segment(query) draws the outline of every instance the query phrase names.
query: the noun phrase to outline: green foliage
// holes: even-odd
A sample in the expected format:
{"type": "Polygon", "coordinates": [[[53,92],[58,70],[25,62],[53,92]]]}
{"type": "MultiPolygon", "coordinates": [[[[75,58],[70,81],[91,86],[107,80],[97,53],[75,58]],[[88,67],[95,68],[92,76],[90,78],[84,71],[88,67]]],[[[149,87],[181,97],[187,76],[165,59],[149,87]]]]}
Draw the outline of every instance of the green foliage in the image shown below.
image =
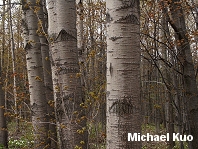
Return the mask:
{"type": "MultiPolygon", "coordinates": [[[[168,149],[168,146],[166,142],[158,142],[152,141],[146,142],[146,141],[141,143],[144,145],[142,145],[142,149],[149,149],[153,148],[158,149],[168,149]]],[[[142,125],[142,133],[145,134],[147,133],[155,135],[155,125],[153,124],[145,124],[147,125],[142,125]]],[[[160,131],[165,134],[166,133],[164,128],[163,130],[163,127],[160,127],[160,131]]]]}
{"type": "Polygon", "coordinates": [[[8,146],[9,144],[9,149],[11,149],[14,148],[12,149],[19,148],[32,147],[34,143],[34,141],[31,141],[25,138],[20,138],[19,140],[15,140],[13,139],[9,140],[8,146]]]}
{"type": "Polygon", "coordinates": [[[103,133],[104,128],[102,128],[102,124],[100,123],[97,124],[93,123],[89,123],[88,126],[89,139],[90,145],[90,149],[105,149],[105,140],[106,136],[104,131],[103,133]]]}
{"type": "Polygon", "coordinates": [[[20,123],[20,126],[19,127],[21,131],[20,132],[16,132],[15,127],[16,129],[16,123],[14,122],[12,122],[8,124],[9,137],[9,141],[8,143],[9,149],[24,148],[28,148],[33,146],[34,142],[33,130],[32,125],[31,123],[25,122],[20,123]]]}
{"type": "MultiPolygon", "coordinates": [[[[167,149],[169,148],[167,143],[165,142],[160,142],[150,141],[148,142],[141,142],[143,143],[142,148],[143,149],[149,149],[153,148],[154,149],[167,149]]],[[[153,124],[145,124],[147,125],[142,125],[142,134],[144,134],[149,133],[154,135],[156,134],[155,131],[155,125],[153,124]]],[[[160,127],[160,131],[162,134],[166,134],[166,132],[165,128],[161,125],[160,127]]],[[[180,145],[178,141],[177,142],[176,140],[175,145],[173,149],[180,149],[180,145]]],[[[188,149],[188,145],[187,142],[183,142],[184,144],[184,149],[188,149]]]]}
{"type": "Polygon", "coordinates": [[[0,144],[0,149],[5,149],[4,146],[5,145],[0,144]]]}
{"type": "MultiPolygon", "coordinates": [[[[180,149],[180,145],[178,141],[176,141],[175,144],[176,144],[173,149],[180,149]]],[[[187,142],[183,142],[184,144],[184,149],[188,149],[188,143],[187,142]]]]}

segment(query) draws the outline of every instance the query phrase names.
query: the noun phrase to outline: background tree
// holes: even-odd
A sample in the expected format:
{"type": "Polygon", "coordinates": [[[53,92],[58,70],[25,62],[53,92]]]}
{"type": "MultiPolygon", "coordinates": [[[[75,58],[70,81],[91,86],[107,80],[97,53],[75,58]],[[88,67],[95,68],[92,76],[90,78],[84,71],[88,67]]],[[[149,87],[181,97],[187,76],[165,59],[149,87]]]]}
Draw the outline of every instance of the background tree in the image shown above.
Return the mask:
{"type": "MultiPolygon", "coordinates": [[[[5,98],[3,89],[3,85],[2,70],[2,58],[3,58],[1,55],[0,75],[0,83],[1,81],[0,86],[0,144],[5,145],[3,146],[8,147],[8,135],[6,122],[5,113],[5,98]]],[[[2,22],[2,26],[3,36],[2,49],[1,54],[2,56],[2,51],[4,51],[5,35],[5,16],[3,15],[2,22]]],[[[5,13],[5,0],[3,0],[3,13],[4,15],[5,13]]]]}
{"type": "Polygon", "coordinates": [[[58,144],[56,128],[56,122],[54,106],[53,92],[53,88],[51,72],[51,65],[49,55],[49,47],[47,35],[47,19],[48,19],[47,15],[46,4],[45,0],[41,2],[40,3],[41,6],[37,16],[39,18],[38,23],[38,28],[37,32],[40,38],[41,48],[42,61],[43,69],[44,80],[45,88],[45,92],[47,103],[47,115],[46,119],[49,123],[48,132],[50,144],[50,148],[54,148],[54,149],[58,147],[58,144]]]}
{"type": "Polygon", "coordinates": [[[169,21],[169,22],[174,30],[175,34],[175,39],[181,44],[177,44],[176,47],[179,53],[179,59],[181,67],[181,70],[183,74],[183,78],[184,84],[183,83],[184,89],[184,99],[187,105],[186,111],[187,117],[187,124],[189,128],[186,130],[188,134],[192,134],[194,137],[191,145],[191,142],[189,142],[189,148],[197,148],[198,146],[198,130],[196,129],[198,126],[198,122],[194,120],[197,119],[198,114],[198,110],[196,105],[198,104],[198,93],[195,75],[194,65],[193,63],[191,49],[186,30],[185,17],[183,10],[181,6],[181,2],[178,0],[176,0],[171,2],[169,6],[171,14],[171,18],[174,19],[169,21]]]}
{"type": "Polygon", "coordinates": [[[106,119],[106,112],[105,114],[106,106],[106,65],[106,21],[105,23],[106,15],[106,5],[105,1],[101,0],[84,0],[82,4],[83,8],[83,12],[80,13],[81,17],[80,18],[84,20],[77,20],[77,25],[83,22],[83,34],[82,43],[83,47],[82,54],[81,58],[79,59],[80,63],[81,75],[84,95],[86,108],[86,112],[88,128],[88,142],[91,148],[98,148],[103,147],[105,143],[106,119]],[[89,41],[91,37],[92,41],[89,41]]]}

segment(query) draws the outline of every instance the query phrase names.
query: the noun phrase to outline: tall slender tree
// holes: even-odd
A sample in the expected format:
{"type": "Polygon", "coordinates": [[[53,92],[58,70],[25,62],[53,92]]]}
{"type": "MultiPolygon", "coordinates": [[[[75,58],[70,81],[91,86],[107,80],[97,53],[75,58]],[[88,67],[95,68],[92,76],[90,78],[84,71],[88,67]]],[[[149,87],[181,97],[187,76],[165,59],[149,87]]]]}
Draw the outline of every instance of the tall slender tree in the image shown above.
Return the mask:
{"type": "Polygon", "coordinates": [[[35,148],[40,149],[47,148],[48,146],[48,124],[46,123],[47,107],[47,102],[45,94],[45,89],[43,81],[44,79],[42,66],[41,47],[40,40],[38,35],[36,31],[37,31],[38,27],[38,18],[36,14],[37,12],[38,14],[39,7],[39,3],[35,0],[24,0],[23,3],[23,12],[25,15],[25,20],[23,21],[24,29],[27,31],[23,31],[28,34],[28,42],[26,42],[25,49],[27,51],[26,58],[29,85],[30,99],[31,112],[32,122],[34,130],[35,142],[34,140],[35,146],[35,148]]]}
{"type": "MultiPolygon", "coordinates": [[[[8,135],[6,122],[6,118],[4,114],[5,114],[5,102],[4,93],[3,88],[2,90],[3,84],[2,73],[0,73],[0,143],[2,145],[4,145],[4,147],[8,147],[8,135]]],[[[0,72],[1,72],[2,68],[0,68],[0,72]]]]}
{"type": "Polygon", "coordinates": [[[77,148],[79,147],[86,148],[86,122],[84,114],[82,109],[86,108],[82,102],[80,77],[78,61],[77,39],[76,26],[76,12],[75,1],[71,0],[61,0],[57,1],[53,0],[47,0],[48,7],[49,21],[49,30],[48,28],[49,39],[51,40],[50,45],[51,56],[52,74],[53,86],[55,98],[55,104],[57,120],[57,124],[58,124],[61,143],[61,148],[70,149],[75,147],[77,148]]]}
{"type": "MultiPolygon", "coordinates": [[[[170,74],[168,70],[166,65],[164,63],[163,67],[164,71],[164,77],[167,81],[167,83],[166,83],[168,86],[166,88],[168,92],[166,93],[168,94],[167,97],[165,109],[166,111],[166,125],[167,131],[170,135],[170,139],[168,143],[169,145],[169,149],[171,149],[175,146],[175,142],[173,140],[174,127],[173,116],[174,112],[173,111],[173,102],[174,96],[171,92],[171,91],[174,87],[175,86],[171,86],[171,81],[175,79],[172,79],[170,74]]],[[[162,23],[162,27],[163,29],[161,35],[162,35],[162,39],[163,43],[166,43],[167,38],[166,37],[170,38],[170,32],[168,26],[168,22],[165,14],[163,14],[162,23]]],[[[168,60],[168,56],[167,52],[168,50],[166,46],[164,45],[162,45],[162,57],[166,60],[168,60]]],[[[163,11],[164,13],[166,12],[165,7],[163,11]]],[[[173,71],[173,75],[176,75],[174,73],[173,71]]],[[[174,77],[176,76],[172,76],[174,77]]]]}
{"type": "MultiPolygon", "coordinates": [[[[2,88],[3,86],[2,69],[3,62],[2,60],[3,56],[1,56],[1,61],[0,70],[0,144],[4,145],[7,149],[8,145],[8,135],[6,122],[5,111],[5,99],[4,92],[2,88]]],[[[5,0],[3,0],[3,21],[2,19],[3,27],[3,33],[4,33],[3,35],[2,50],[4,50],[5,39],[4,35],[5,37],[5,24],[4,26],[5,22],[5,0]]],[[[2,55],[3,51],[1,51],[1,55],[2,55]]]]}
{"type": "Polygon", "coordinates": [[[52,81],[51,68],[51,64],[49,58],[49,47],[47,35],[47,19],[46,4],[45,0],[41,1],[40,2],[40,6],[41,6],[39,11],[38,14],[39,21],[38,22],[38,28],[37,33],[39,34],[41,46],[41,53],[42,57],[43,71],[45,87],[45,91],[46,99],[48,103],[47,106],[47,110],[48,114],[47,120],[49,123],[49,131],[48,131],[50,147],[51,149],[55,149],[58,147],[57,140],[56,123],[54,105],[53,86],[52,81]],[[46,15],[44,15],[45,13],[46,15]]]}
{"type": "Polygon", "coordinates": [[[136,149],[141,147],[141,142],[127,142],[127,133],[141,133],[141,119],[140,96],[140,26],[139,0],[109,0],[106,2],[107,16],[107,128],[106,126],[107,134],[107,149],[132,148],[136,149]]]}
{"type": "Polygon", "coordinates": [[[179,59],[179,63],[183,74],[182,76],[183,80],[184,92],[184,102],[186,103],[187,109],[186,107],[187,120],[186,124],[189,128],[185,130],[187,134],[191,134],[193,137],[193,142],[189,141],[188,144],[189,148],[192,149],[198,148],[198,121],[195,120],[198,119],[198,92],[196,80],[195,75],[194,65],[193,63],[191,50],[190,43],[188,37],[187,30],[185,22],[185,15],[180,0],[172,0],[169,6],[170,12],[171,17],[169,17],[169,22],[172,27],[174,30],[175,34],[175,38],[179,44],[176,45],[178,51],[179,59]]]}
{"type": "Polygon", "coordinates": [[[12,63],[13,79],[13,95],[15,106],[16,124],[17,122],[16,128],[16,132],[17,132],[21,131],[19,129],[19,123],[18,106],[17,102],[18,104],[17,97],[17,89],[16,91],[17,86],[16,71],[16,65],[15,50],[15,44],[14,37],[13,28],[12,17],[11,4],[11,0],[8,1],[9,7],[9,19],[10,31],[10,35],[11,49],[12,63]]]}

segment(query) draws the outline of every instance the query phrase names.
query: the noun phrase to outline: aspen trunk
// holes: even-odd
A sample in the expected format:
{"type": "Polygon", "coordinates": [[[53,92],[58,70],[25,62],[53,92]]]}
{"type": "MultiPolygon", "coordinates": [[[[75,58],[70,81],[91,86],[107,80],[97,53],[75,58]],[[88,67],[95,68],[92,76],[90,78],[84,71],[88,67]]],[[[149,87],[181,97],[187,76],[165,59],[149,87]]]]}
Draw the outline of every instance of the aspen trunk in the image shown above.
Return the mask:
{"type": "Polygon", "coordinates": [[[20,131],[19,126],[19,113],[18,108],[17,93],[17,89],[16,91],[17,85],[16,72],[15,51],[15,45],[13,31],[12,17],[11,4],[11,0],[9,0],[9,17],[10,31],[10,35],[11,41],[10,39],[11,44],[11,48],[12,62],[13,79],[13,96],[15,105],[15,109],[16,123],[16,132],[19,132],[20,131]]]}
{"type": "Polygon", "coordinates": [[[141,133],[141,116],[140,93],[140,46],[139,13],[139,0],[109,0],[106,2],[107,12],[107,112],[107,128],[106,126],[107,134],[107,143],[106,149],[118,149],[122,148],[141,149],[141,142],[127,142],[127,133],[141,133]]]}
{"type": "Polygon", "coordinates": [[[43,1],[42,4],[43,7],[40,7],[40,10],[38,15],[39,19],[39,23],[38,32],[40,38],[41,48],[42,61],[43,67],[43,71],[45,88],[45,92],[47,103],[47,121],[49,122],[48,131],[50,148],[52,149],[56,149],[58,148],[58,144],[56,128],[56,122],[54,106],[53,86],[52,80],[51,69],[51,65],[49,55],[49,44],[47,38],[47,17],[44,17],[44,11],[46,14],[45,9],[45,1],[43,1]]]}
{"type": "Polygon", "coordinates": [[[38,19],[36,14],[39,6],[36,4],[36,0],[29,0],[23,3],[23,9],[24,13],[26,16],[26,20],[24,20],[24,25],[27,30],[26,33],[28,33],[28,37],[29,39],[25,46],[25,50],[27,51],[26,58],[29,86],[30,98],[30,102],[32,118],[32,123],[34,130],[35,141],[34,142],[34,147],[38,149],[48,148],[48,130],[48,124],[46,123],[47,109],[47,101],[45,95],[45,87],[43,81],[44,79],[43,74],[42,63],[41,50],[41,46],[38,34],[37,35],[38,23],[38,19]]]}
{"type": "Polygon", "coordinates": [[[48,0],[48,14],[53,16],[49,19],[49,30],[48,28],[49,36],[51,41],[50,46],[52,62],[52,76],[55,99],[55,103],[57,120],[59,131],[62,149],[71,149],[75,147],[79,147],[86,148],[87,137],[86,136],[86,119],[82,108],[86,108],[82,102],[80,77],[78,61],[77,39],[76,26],[76,14],[75,1],[68,1],[62,0],[56,1],[52,0],[48,0]]]}

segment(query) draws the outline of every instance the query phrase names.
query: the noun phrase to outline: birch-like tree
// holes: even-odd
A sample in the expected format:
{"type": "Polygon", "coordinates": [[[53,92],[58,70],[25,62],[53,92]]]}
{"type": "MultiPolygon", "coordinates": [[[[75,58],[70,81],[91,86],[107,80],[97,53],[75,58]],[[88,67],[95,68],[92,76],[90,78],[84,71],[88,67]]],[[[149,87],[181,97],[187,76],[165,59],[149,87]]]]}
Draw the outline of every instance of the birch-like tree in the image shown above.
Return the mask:
{"type": "Polygon", "coordinates": [[[106,148],[109,149],[132,148],[136,149],[141,147],[141,142],[127,142],[127,133],[141,133],[141,119],[140,96],[140,29],[140,25],[139,0],[109,0],[106,2],[107,16],[107,80],[107,122],[106,126],[107,136],[107,141],[106,148]]]}
{"type": "Polygon", "coordinates": [[[60,138],[61,144],[61,148],[68,149],[77,148],[79,147],[86,148],[86,119],[83,113],[83,109],[87,108],[83,104],[81,93],[81,88],[79,68],[78,61],[77,38],[76,27],[76,12],[75,1],[63,0],[56,1],[54,0],[47,0],[49,19],[49,25],[48,32],[50,41],[51,39],[50,48],[51,54],[52,76],[54,93],[55,101],[55,106],[60,138]]]}
{"type": "Polygon", "coordinates": [[[11,41],[10,39],[11,49],[10,47],[11,51],[12,59],[12,63],[13,79],[13,95],[15,106],[16,124],[17,122],[16,128],[16,132],[17,132],[21,131],[19,129],[19,117],[18,113],[17,94],[17,89],[16,91],[17,86],[16,71],[16,65],[15,50],[15,44],[14,37],[13,28],[12,17],[11,4],[11,0],[8,1],[9,5],[9,16],[10,32],[10,37],[11,41]]]}
{"type": "Polygon", "coordinates": [[[23,1],[23,12],[25,16],[25,20],[23,20],[24,32],[29,37],[25,38],[25,41],[26,59],[28,75],[29,86],[31,111],[32,123],[34,130],[34,134],[35,138],[34,142],[35,144],[34,148],[40,149],[47,148],[48,144],[48,125],[46,122],[47,106],[47,102],[45,94],[45,87],[43,81],[44,80],[42,64],[41,50],[41,46],[39,37],[36,31],[37,31],[38,27],[38,19],[37,15],[36,15],[38,11],[40,6],[37,0],[27,0],[27,1],[23,1]],[[26,39],[28,38],[28,42],[26,42],[27,40],[26,39]]]}
{"type": "Polygon", "coordinates": [[[49,58],[49,46],[47,38],[47,16],[45,0],[41,1],[43,2],[40,2],[41,6],[38,15],[39,20],[38,21],[38,28],[37,33],[39,34],[41,46],[41,53],[42,57],[43,71],[45,88],[45,92],[47,103],[48,101],[47,108],[47,116],[48,114],[47,120],[49,123],[49,128],[48,132],[50,147],[54,149],[56,149],[58,146],[57,142],[56,123],[55,113],[54,106],[53,86],[52,82],[51,69],[51,64],[49,58]]]}

